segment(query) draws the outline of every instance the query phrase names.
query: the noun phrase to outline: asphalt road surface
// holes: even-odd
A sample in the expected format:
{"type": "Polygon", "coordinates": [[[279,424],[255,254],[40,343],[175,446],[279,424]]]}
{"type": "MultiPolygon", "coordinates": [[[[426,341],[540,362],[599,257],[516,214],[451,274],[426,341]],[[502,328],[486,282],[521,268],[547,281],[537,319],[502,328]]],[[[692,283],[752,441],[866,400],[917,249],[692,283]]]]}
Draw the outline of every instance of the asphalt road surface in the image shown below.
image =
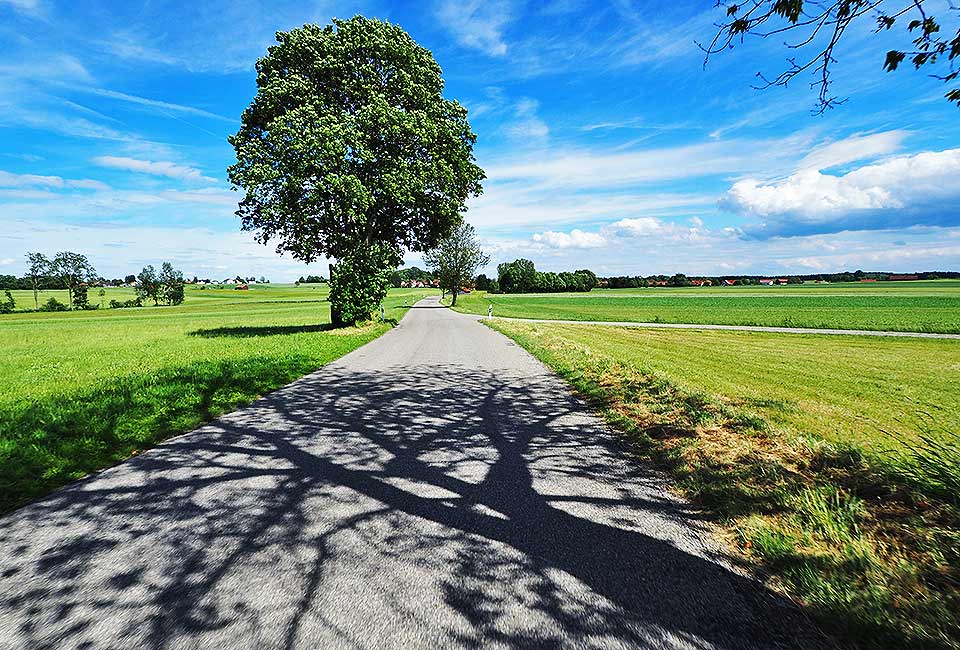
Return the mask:
{"type": "Polygon", "coordinates": [[[556,376],[507,339],[472,319],[439,307],[435,299],[419,303],[396,328],[374,342],[236,412],[0,518],[0,649],[184,648],[698,648],[814,648],[824,643],[801,615],[771,591],[725,566],[697,513],[667,493],[663,480],[630,459],[626,450],[556,376]]]}

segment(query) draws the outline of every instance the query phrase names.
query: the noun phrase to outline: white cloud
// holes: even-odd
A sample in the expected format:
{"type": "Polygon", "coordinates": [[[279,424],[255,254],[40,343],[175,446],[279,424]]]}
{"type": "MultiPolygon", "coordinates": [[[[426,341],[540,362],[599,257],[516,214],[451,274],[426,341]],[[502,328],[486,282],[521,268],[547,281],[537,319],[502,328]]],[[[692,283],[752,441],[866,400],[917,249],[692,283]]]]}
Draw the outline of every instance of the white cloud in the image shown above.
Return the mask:
{"type": "Polygon", "coordinates": [[[507,134],[515,139],[523,141],[542,139],[549,135],[549,127],[537,114],[539,103],[535,100],[527,97],[519,99],[514,108],[515,121],[506,127],[507,134]]]}
{"type": "Polygon", "coordinates": [[[512,8],[510,3],[500,0],[444,0],[437,6],[436,17],[455,37],[463,45],[480,50],[492,56],[504,56],[509,48],[503,37],[503,30],[512,17],[512,8]]]}
{"type": "Polygon", "coordinates": [[[167,161],[150,161],[126,157],[108,156],[94,157],[93,162],[101,166],[129,171],[190,181],[198,181],[217,182],[213,178],[204,176],[199,169],[167,161]]]}
{"type": "Polygon", "coordinates": [[[33,58],[27,62],[0,65],[0,76],[27,80],[31,82],[44,81],[68,81],[89,82],[93,80],[92,76],[83,64],[75,57],[64,54],[57,54],[33,58]]]}
{"type": "Polygon", "coordinates": [[[99,181],[88,179],[64,179],[58,176],[27,174],[15,174],[0,170],[0,187],[26,188],[31,187],[68,188],[99,190],[109,189],[108,185],[99,181]]]}
{"type": "Polygon", "coordinates": [[[852,162],[876,158],[893,152],[900,148],[901,143],[908,133],[900,129],[867,135],[855,135],[819,147],[802,159],[798,165],[799,169],[809,169],[822,170],[852,162]]]}
{"type": "Polygon", "coordinates": [[[102,88],[92,88],[76,87],[75,90],[128,103],[150,107],[165,113],[167,111],[182,113],[233,123],[239,122],[236,119],[224,116],[190,106],[151,99],[102,88]]]}
{"type": "Polygon", "coordinates": [[[551,248],[565,249],[570,248],[587,249],[604,247],[608,243],[603,234],[587,232],[577,229],[573,229],[569,233],[553,231],[548,231],[541,233],[534,234],[532,238],[534,242],[543,244],[551,248]]]}
{"type": "Polygon", "coordinates": [[[917,225],[953,225],[959,223],[960,186],[955,181],[960,171],[960,148],[895,157],[861,167],[842,175],[825,174],[812,168],[802,170],[781,181],[765,183],[754,179],[746,179],[736,182],[721,200],[721,206],[731,211],[760,217],[762,221],[744,229],[755,236],[793,235],[854,229],[873,229],[917,225]]]}

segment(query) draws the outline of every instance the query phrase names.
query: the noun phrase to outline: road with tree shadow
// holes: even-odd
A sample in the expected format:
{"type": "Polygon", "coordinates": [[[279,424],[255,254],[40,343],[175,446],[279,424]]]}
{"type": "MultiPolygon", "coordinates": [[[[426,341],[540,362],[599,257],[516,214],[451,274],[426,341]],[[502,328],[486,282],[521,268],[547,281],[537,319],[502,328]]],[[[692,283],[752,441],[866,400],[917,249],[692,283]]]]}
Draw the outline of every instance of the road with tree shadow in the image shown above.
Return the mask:
{"type": "Polygon", "coordinates": [[[724,648],[817,648],[826,644],[790,603],[724,563],[700,514],[668,493],[663,480],[630,458],[629,452],[556,376],[505,337],[429,299],[412,309],[398,327],[370,344],[242,409],[0,518],[0,648],[724,648]]]}

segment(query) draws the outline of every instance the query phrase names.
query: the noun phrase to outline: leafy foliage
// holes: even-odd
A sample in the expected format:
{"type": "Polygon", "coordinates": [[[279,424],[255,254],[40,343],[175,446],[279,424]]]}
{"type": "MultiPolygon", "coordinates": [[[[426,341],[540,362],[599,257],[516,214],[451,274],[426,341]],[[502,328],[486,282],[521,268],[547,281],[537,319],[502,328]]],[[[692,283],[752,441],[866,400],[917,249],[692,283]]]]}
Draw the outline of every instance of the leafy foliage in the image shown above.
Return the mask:
{"type": "Polygon", "coordinates": [[[46,302],[39,307],[39,311],[44,312],[59,312],[68,310],[68,306],[58,300],[54,297],[50,297],[46,302]]]}
{"type": "Polygon", "coordinates": [[[335,325],[356,323],[368,320],[373,312],[383,301],[390,286],[393,252],[377,245],[372,245],[338,261],[331,277],[329,299],[331,304],[332,320],[335,325]]]}
{"type": "Polygon", "coordinates": [[[563,272],[558,274],[551,272],[537,272],[532,261],[521,258],[509,263],[503,263],[498,266],[499,277],[497,282],[499,290],[505,293],[521,293],[582,292],[589,291],[596,287],[598,281],[597,277],[592,271],[585,269],[574,272],[563,272]]]}
{"type": "Polygon", "coordinates": [[[230,138],[238,159],[228,170],[230,181],[245,192],[237,212],[244,230],[254,231],[261,244],[278,238],[277,251],[309,263],[322,256],[338,259],[330,300],[347,321],[361,319],[386,296],[382,273],[399,265],[403,250],[424,251],[436,246],[460,220],[466,198],[481,193],[482,170],[475,164],[472,149],[476,139],[467,122],[465,107],[444,98],[441,70],[432,55],[398,26],[359,16],[323,27],[312,24],[277,34],[277,42],[257,64],[258,95],[242,115],[241,129],[230,138]]]}
{"type": "Polygon", "coordinates": [[[161,272],[159,277],[160,287],[160,294],[165,304],[170,305],[178,305],[182,303],[184,299],[184,280],[182,271],[174,269],[170,262],[164,262],[161,268],[161,272]]]}
{"type": "Polygon", "coordinates": [[[11,313],[16,309],[16,303],[9,289],[4,292],[4,299],[0,303],[0,314],[6,314],[11,313]]]}
{"type": "Polygon", "coordinates": [[[478,268],[490,262],[489,256],[484,253],[476,236],[474,227],[464,221],[452,231],[450,236],[445,239],[436,247],[425,254],[424,260],[439,278],[441,286],[446,291],[450,291],[452,296],[452,305],[456,306],[458,291],[472,279],[478,268]]]}
{"type": "MultiPolygon", "coordinates": [[[[63,251],[57,253],[48,266],[48,271],[51,276],[55,277],[68,292],[70,304],[75,304],[74,297],[75,293],[81,285],[96,279],[96,271],[85,255],[69,251],[63,251]]],[[[84,295],[81,299],[81,304],[86,305],[85,290],[84,295]]]]}
{"type": "MultiPolygon", "coordinates": [[[[833,96],[830,88],[835,49],[852,24],[868,20],[874,20],[876,33],[889,31],[905,23],[909,46],[886,52],[882,69],[892,73],[907,59],[916,69],[937,67],[933,76],[947,82],[957,81],[959,72],[955,62],[960,53],[960,27],[951,35],[951,29],[943,31],[940,21],[925,10],[926,0],[915,0],[895,4],[881,0],[829,0],[825,2],[810,0],[752,0],[730,3],[718,0],[717,6],[724,9],[725,19],[718,24],[718,32],[708,46],[701,46],[709,57],[732,47],[749,35],[767,37],[790,33],[798,34],[797,41],[787,44],[788,49],[814,51],[810,57],[788,58],[789,68],[771,79],[757,73],[763,82],[762,87],[784,86],[798,75],[808,71],[814,74],[816,80],[810,85],[819,89],[817,111],[821,112],[844,101],[833,96]]],[[[953,88],[944,95],[948,101],[960,104],[960,88],[953,88]]],[[[960,11],[960,7],[949,3],[943,10],[950,12],[960,11]]]]}
{"type": "Polygon", "coordinates": [[[152,265],[146,265],[138,275],[136,289],[138,297],[142,299],[152,299],[155,306],[159,304],[161,286],[159,277],[157,275],[156,271],[152,265]]]}

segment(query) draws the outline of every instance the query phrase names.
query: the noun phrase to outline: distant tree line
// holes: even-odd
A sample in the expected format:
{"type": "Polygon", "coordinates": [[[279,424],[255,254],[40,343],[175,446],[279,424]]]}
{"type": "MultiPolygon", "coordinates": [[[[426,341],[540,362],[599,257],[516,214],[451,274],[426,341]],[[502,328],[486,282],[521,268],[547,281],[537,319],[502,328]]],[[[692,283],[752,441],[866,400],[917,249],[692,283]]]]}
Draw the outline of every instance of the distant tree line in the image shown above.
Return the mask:
{"type": "MultiPolygon", "coordinates": [[[[533,262],[523,258],[498,265],[498,276],[496,290],[502,293],[580,292],[588,292],[598,285],[598,278],[593,272],[587,269],[583,269],[572,272],[564,272],[558,273],[537,271],[533,262]]],[[[484,283],[489,286],[490,281],[484,277],[484,283]]],[[[478,289],[480,283],[478,277],[478,289]]]]}
{"type": "MultiPolygon", "coordinates": [[[[723,286],[732,283],[738,285],[759,285],[763,279],[785,280],[787,284],[799,284],[805,282],[826,282],[830,283],[857,282],[867,280],[886,281],[892,278],[901,280],[904,276],[889,272],[866,272],[859,270],[852,272],[827,273],[798,275],[780,274],[768,276],[731,275],[715,276],[703,276],[689,277],[681,273],[670,276],[662,275],[640,276],[619,276],[603,277],[599,279],[599,284],[608,288],[638,288],[662,286],[681,287],[708,284],[715,286],[723,286]]],[[[947,279],[960,279],[960,272],[945,271],[916,272],[907,276],[920,280],[947,279]]]]}
{"type": "Polygon", "coordinates": [[[64,311],[68,309],[97,309],[102,305],[90,303],[88,289],[97,286],[101,287],[98,293],[102,303],[105,292],[102,287],[136,284],[137,299],[122,302],[111,300],[110,307],[124,307],[141,306],[144,298],[153,298],[155,304],[181,304],[184,298],[184,281],[182,272],[175,270],[169,262],[164,262],[159,276],[150,265],[145,267],[139,276],[128,276],[124,279],[106,280],[99,276],[86,255],[70,251],[61,251],[51,257],[39,252],[27,253],[27,273],[21,278],[11,275],[0,275],[0,289],[5,291],[0,303],[0,313],[10,313],[17,307],[10,290],[27,290],[33,292],[35,311],[64,311]],[[53,289],[67,290],[68,302],[64,303],[51,296],[41,304],[39,292],[53,289]]]}
{"type": "Polygon", "coordinates": [[[326,283],[327,281],[325,277],[314,275],[308,275],[306,276],[301,276],[297,282],[297,284],[315,284],[326,283]]]}

